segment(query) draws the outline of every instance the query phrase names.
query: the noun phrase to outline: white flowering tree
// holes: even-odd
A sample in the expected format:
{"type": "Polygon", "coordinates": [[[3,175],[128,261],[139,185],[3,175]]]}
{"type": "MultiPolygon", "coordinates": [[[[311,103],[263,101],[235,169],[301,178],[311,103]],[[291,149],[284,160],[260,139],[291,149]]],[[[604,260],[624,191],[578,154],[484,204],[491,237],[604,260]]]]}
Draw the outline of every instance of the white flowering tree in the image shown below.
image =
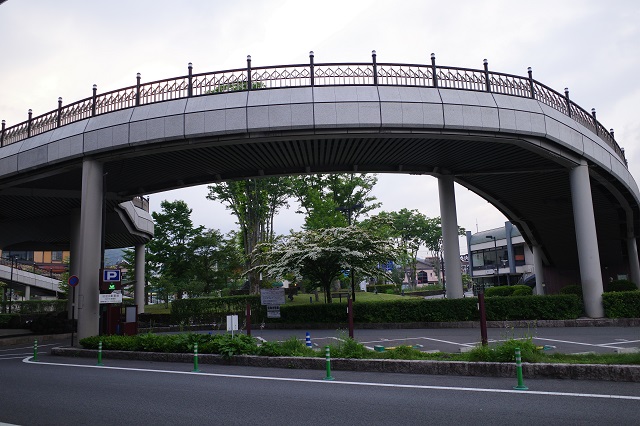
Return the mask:
{"type": "Polygon", "coordinates": [[[396,261],[398,252],[391,239],[381,239],[371,232],[353,225],[348,227],[311,230],[294,233],[273,244],[261,244],[253,254],[260,258],[260,266],[254,268],[271,277],[282,277],[291,273],[299,279],[307,279],[317,283],[326,291],[328,303],[331,303],[330,285],[333,281],[352,269],[356,275],[367,276],[390,275],[377,267],[381,264],[385,264],[391,260],[396,261]]]}

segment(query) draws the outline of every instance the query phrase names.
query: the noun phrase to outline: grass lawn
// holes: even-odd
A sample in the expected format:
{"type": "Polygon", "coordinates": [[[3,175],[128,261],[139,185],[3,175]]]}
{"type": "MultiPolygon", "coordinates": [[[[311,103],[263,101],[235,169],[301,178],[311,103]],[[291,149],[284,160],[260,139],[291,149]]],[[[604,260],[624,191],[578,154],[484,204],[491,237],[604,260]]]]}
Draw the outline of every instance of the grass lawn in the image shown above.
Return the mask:
{"type": "MultiPolygon", "coordinates": [[[[410,297],[391,294],[385,294],[381,293],[375,294],[371,292],[362,292],[358,291],[356,294],[356,303],[360,302],[383,301],[401,300],[410,299],[410,297]]],[[[290,301],[288,297],[285,299],[287,305],[302,305],[310,303],[310,297],[315,303],[315,296],[312,294],[300,293],[296,296],[294,296],[294,300],[290,301]]],[[[319,303],[324,303],[324,293],[320,292],[318,293],[319,303]]],[[[337,297],[333,297],[333,303],[340,303],[340,299],[337,297]]],[[[341,303],[346,304],[347,300],[343,294],[341,303]]]]}

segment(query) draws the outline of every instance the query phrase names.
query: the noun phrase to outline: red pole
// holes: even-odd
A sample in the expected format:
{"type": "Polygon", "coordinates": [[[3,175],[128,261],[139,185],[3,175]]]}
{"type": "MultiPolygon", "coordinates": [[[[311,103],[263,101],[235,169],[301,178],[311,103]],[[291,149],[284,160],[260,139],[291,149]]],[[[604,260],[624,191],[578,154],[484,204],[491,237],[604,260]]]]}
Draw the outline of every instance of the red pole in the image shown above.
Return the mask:
{"type": "Polygon", "coordinates": [[[353,301],[350,297],[348,300],[348,304],[347,308],[348,316],[349,336],[350,338],[354,338],[354,328],[353,307],[353,301]]]}
{"type": "Polygon", "coordinates": [[[247,302],[246,309],[246,320],[247,332],[247,336],[251,336],[251,306],[250,302],[247,302]]]}

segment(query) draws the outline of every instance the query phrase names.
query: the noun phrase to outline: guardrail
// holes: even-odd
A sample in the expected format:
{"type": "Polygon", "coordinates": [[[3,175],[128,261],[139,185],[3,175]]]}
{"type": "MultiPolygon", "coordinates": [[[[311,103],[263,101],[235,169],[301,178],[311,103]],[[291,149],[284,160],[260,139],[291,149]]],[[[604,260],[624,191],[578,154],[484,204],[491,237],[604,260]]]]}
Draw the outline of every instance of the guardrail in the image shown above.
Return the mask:
{"type": "Polygon", "coordinates": [[[188,75],[143,83],[138,72],[135,85],[100,94],[97,93],[97,85],[93,86],[92,96],[65,106],[59,97],[57,109],[35,117],[29,109],[28,120],[7,128],[3,119],[0,135],[0,147],[5,146],[44,132],[91,117],[136,106],[178,99],[242,90],[262,90],[287,87],[347,86],[352,85],[401,86],[445,88],[494,93],[534,99],[547,105],[564,114],[591,130],[616,152],[627,165],[624,150],[615,142],[613,128],[609,131],[597,120],[594,108],[590,113],[570,100],[568,88],[562,94],[533,79],[531,67],[526,77],[490,71],[486,59],[481,70],[436,65],[435,55],[431,53],[431,64],[377,63],[377,55],[373,50],[371,63],[314,63],[314,53],[310,52],[308,64],[251,67],[251,57],[247,55],[247,65],[243,68],[194,74],[192,64],[188,63],[188,75]]]}
{"type": "Polygon", "coordinates": [[[34,264],[19,260],[12,262],[11,259],[0,258],[0,265],[4,265],[13,269],[15,274],[19,271],[27,272],[42,276],[47,277],[58,280],[62,280],[62,274],[54,273],[50,270],[43,269],[38,267],[34,264]]]}

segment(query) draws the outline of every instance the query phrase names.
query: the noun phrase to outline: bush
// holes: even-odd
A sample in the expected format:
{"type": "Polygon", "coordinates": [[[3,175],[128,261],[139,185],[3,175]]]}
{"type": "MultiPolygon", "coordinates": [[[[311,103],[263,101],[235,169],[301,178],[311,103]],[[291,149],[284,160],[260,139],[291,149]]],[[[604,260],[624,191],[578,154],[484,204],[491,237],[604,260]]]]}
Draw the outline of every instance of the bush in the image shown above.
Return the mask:
{"type": "Polygon", "coordinates": [[[523,296],[532,295],[532,289],[525,285],[516,285],[512,286],[503,286],[491,287],[485,290],[485,297],[504,296],[523,296]]]}
{"type": "Polygon", "coordinates": [[[487,298],[485,306],[488,320],[500,321],[509,320],[560,319],[573,319],[577,318],[582,314],[583,308],[582,303],[580,298],[574,295],[551,295],[547,296],[522,296],[500,297],[487,298]]]}
{"type": "Polygon", "coordinates": [[[34,333],[45,334],[51,334],[68,333],[73,330],[73,322],[67,318],[67,312],[59,312],[57,313],[49,313],[36,316],[30,324],[30,328],[34,333]]]}
{"type": "Polygon", "coordinates": [[[389,290],[393,291],[391,294],[396,291],[397,287],[395,284],[382,284],[380,285],[374,285],[376,286],[368,285],[367,288],[367,292],[371,292],[372,293],[376,290],[380,293],[385,293],[389,290]]]}
{"type": "Polygon", "coordinates": [[[562,294],[571,294],[576,295],[582,298],[583,294],[582,293],[582,286],[580,285],[575,284],[573,285],[569,285],[564,287],[560,289],[559,293],[562,294]]]}
{"type": "Polygon", "coordinates": [[[13,314],[0,314],[0,329],[20,328],[21,322],[20,315],[11,313],[13,314]]]}
{"type": "Polygon", "coordinates": [[[632,282],[628,280],[616,280],[609,282],[606,286],[605,292],[614,292],[633,291],[638,290],[638,287],[632,282]]]}
{"type": "Polygon", "coordinates": [[[246,308],[246,304],[250,302],[252,311],[254,316],[258,317],[263,310],[260,301],[260,296],[253,295],[247,296],[212,297],[174,300],[171,305],[171,314],[173,323],[210,323],[232,314],[237,314],[244,319],[246,308]]]}
{"type": "Polygon", "coordinates": [[[495,346],[480,346],[475,348],[469,352],[469,360],[473,362],[515,362],[515,349],[520,347],[522,361],[527,362],[535,362],[540,360],[542,356],[537,350],[535,345],[530,338],[525,340],[510,339],[495,346]]]}
{"type": "Polygon", "coordinates": [[[60,299],[58,300],[36,300],[22,301],[0,302],[0,306],[6,306],[8,307],[11,302],[11,307],[12,313],[26,314],[41,313],[49,313],[62,312],[67,310],[67,300],[60,299]]]}
{"type": "Polygon", "coordinates": [[[640,318],[640,291],[634,290],[635,291],[619,292],[611,292],[603,294],[603,305],[606,316],[610,318],[640,318]]]}

